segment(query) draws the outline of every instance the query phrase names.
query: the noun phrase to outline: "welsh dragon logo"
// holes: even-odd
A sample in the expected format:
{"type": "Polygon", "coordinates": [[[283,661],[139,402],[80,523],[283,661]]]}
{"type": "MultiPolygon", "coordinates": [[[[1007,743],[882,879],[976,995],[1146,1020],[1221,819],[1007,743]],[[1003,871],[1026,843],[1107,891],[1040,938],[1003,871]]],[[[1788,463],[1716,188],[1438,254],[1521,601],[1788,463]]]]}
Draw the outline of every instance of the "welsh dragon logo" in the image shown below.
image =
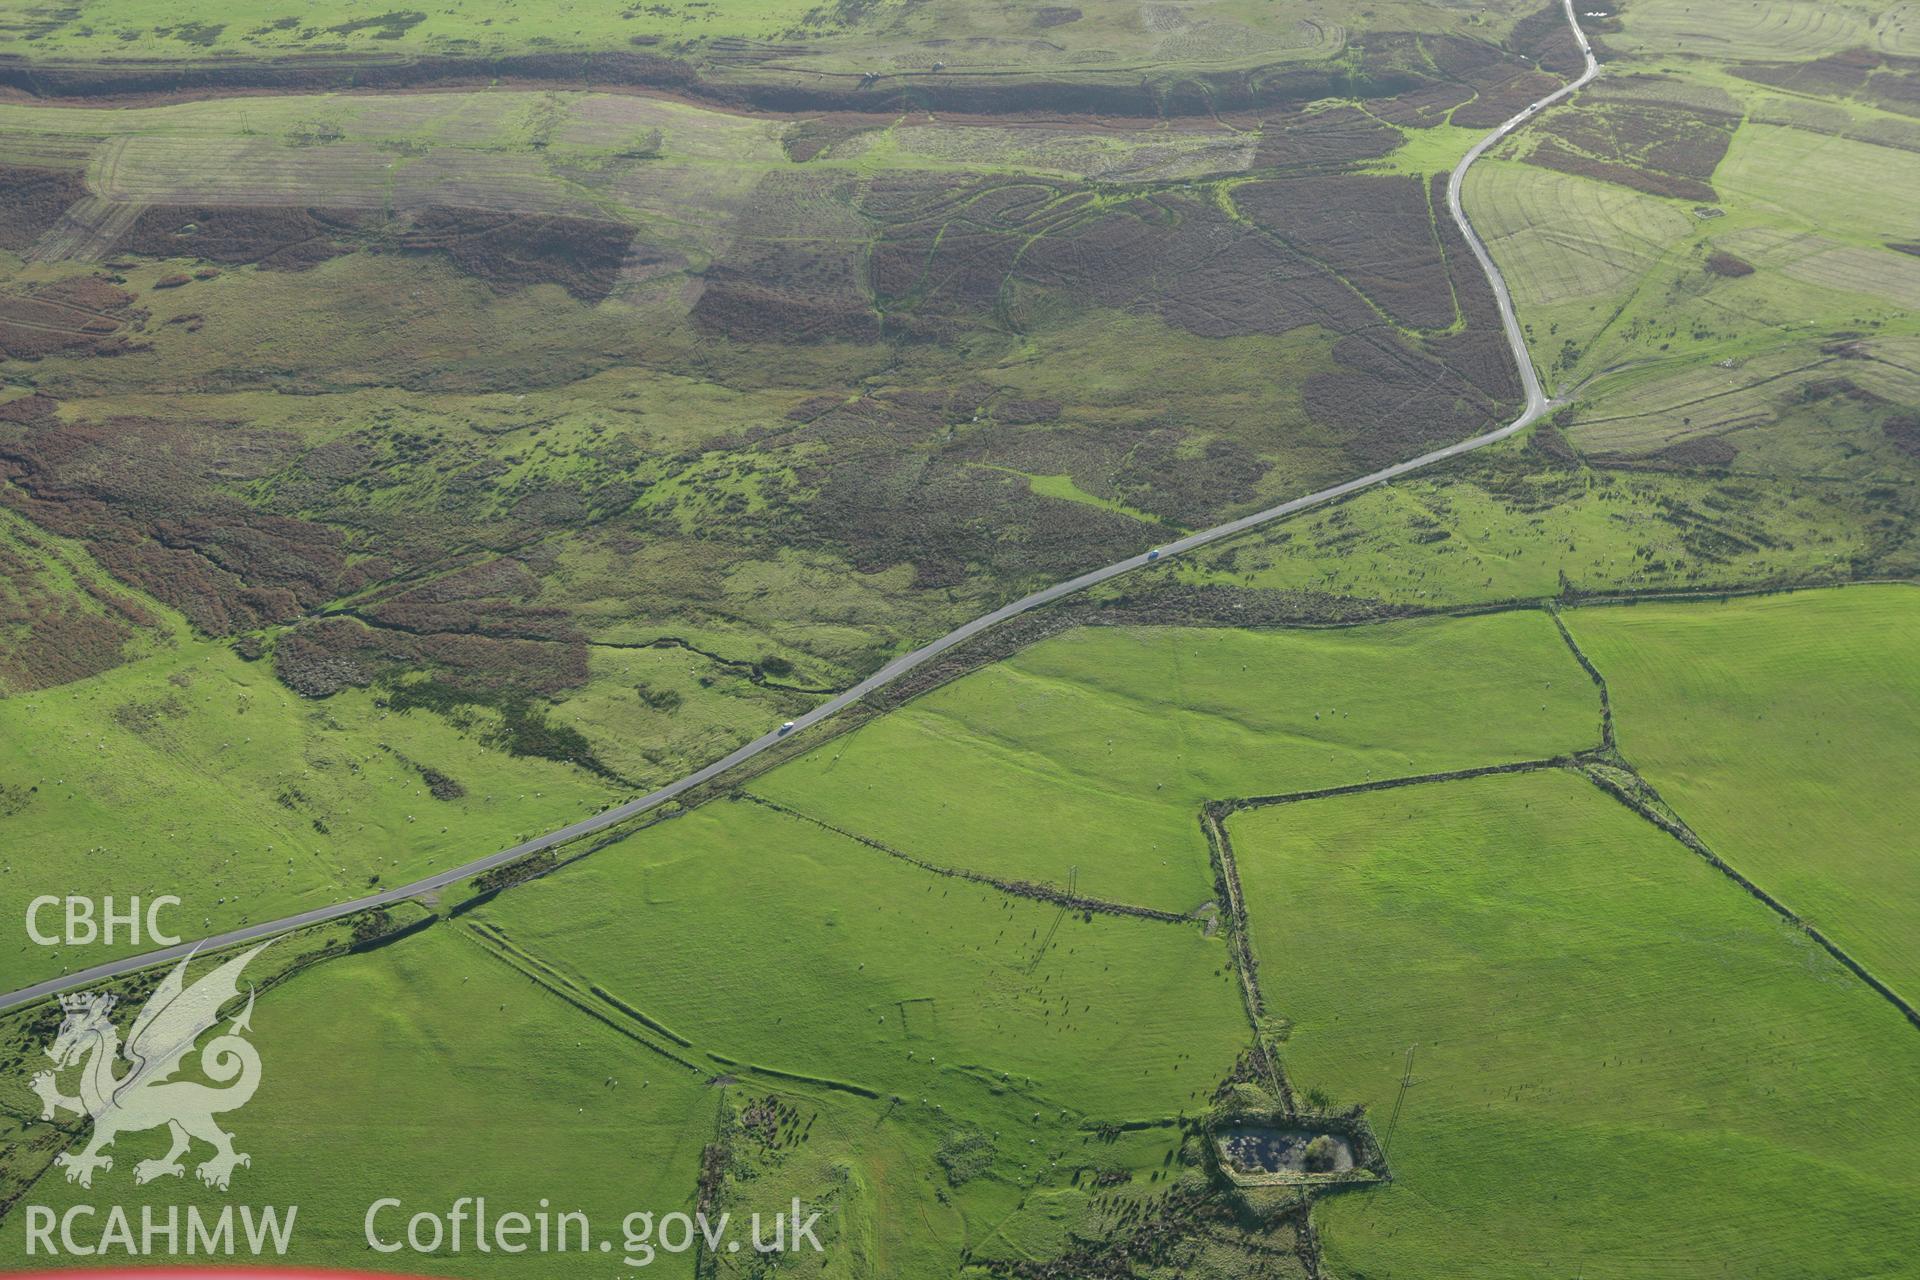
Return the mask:
{"type": "Polygon", "coordinates": [[[164,1158],[141,1160],[133,1167],[136,1184],[185,1173],[181,1160],[196,1139],[214,1147],[213,1156],[197,1166],[196,1175],[209,1186],[226,1190],[235,1166],[250,1165],[249,1156],[234,1149],[232,1136],[215,1123],[216,1114],[236,1110],[252,1098],[260,1079],[260,1057],[244,1035],[249,1032],[254,997],[250,988],[245,1008],[199,1051],[200,1073],[224,1088],[173,1078],[205,1032],[219,1022],[222,1008],[237,999],[240,970],[268,944],[262,943],[187,986],[188,955],[170,972],[138,1013],[123,1047],[111,1016],[117,998],[103,993],[61,996],[64,1018],[48,1054],[56,1070],[38,1072],[30,1083],[43,1103],[42,1119],[52,1119],[61,1109],[89,1117],[94,1127],[85,1149],[55,1157],[68,1180],[90,1188],[95,1169],[112,1170],[113,1158],[102,1153],[120,1134],[167,1126],[172,1144],[164,1158]],[[79,1065],[78,1096],[61,1094],[56,1074],[79,1065]],[[129,1064],[123,1075],[115,1071],[119,1061],[129,1064]]]}

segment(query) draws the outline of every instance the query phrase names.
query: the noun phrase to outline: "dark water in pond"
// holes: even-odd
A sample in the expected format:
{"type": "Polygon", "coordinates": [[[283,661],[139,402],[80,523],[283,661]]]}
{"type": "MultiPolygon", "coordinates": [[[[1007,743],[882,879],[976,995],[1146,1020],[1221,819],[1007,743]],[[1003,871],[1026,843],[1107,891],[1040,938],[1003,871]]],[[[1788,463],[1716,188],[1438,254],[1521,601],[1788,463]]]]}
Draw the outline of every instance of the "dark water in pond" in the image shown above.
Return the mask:
{"type": "MultiPolygon", "coordinates": [[[[1305,1156],[1306,1145],[1319,1134],[1314,1130],[1260,1126],[1249,1126],[1223,1131],[1219,1137],[1228,1161],[1238,1170],[1249,1173],[1306,1173],[1305,1156]]],[[[1334,1162],[1332,1168],[1321,1172],[1339,1172],[1351,1170],[1355,1164],[1351,1142],[1340,1134],[1328,1134],[1334,1145],[1334,1162]]]]}

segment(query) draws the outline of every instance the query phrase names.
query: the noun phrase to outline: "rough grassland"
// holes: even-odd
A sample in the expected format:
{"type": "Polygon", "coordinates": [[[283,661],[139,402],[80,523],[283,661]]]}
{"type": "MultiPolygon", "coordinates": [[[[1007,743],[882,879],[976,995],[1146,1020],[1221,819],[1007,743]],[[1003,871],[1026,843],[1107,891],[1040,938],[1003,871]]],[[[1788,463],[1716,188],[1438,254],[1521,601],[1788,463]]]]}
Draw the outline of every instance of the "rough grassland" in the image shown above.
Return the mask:
{"type": "MultiPolygon", "coordinates": [[[[115,1165],[85,1191],[51,1171],[28,1197],[59,1212],[73,1204],[125,1204],[137,1225],[139,1204],[195,1204],[213,1213],[229,1202],[300,1207],[290,1263],[365,1267],[380,1262],[365,1246],[361,1227],[369,1205],[382,1196],[401,1197],[407,1208],[380,1220],[393,1240],[414,1211],[444,1212],[457,1196],[485,1195],[493,1213],[536,1210],[542,1198],[589,1214],[597,1234],[617,1237],[621,1216],[634,1209],[691,1210],[702,1145],[712,1138],[717,1096],[694,1074],[636,1056],[632,1042],[585,1017],[444,926],[389,948],[328,963],[259,999],[253,1026],[262,1064],[261,1088],[244,1110],[223,1119],[253,1163],[235,1172],[230,1193],[213,1192],[188,1175],[134,1188],[132,1165],[166,1150],[164,1133],[127,1134],[114,1147],[115,1165]]],[[[567,1258],[474,1253],[404,1256],[404,1269],[467,1276],[553,1276],[567,1258]]],[[[25,1213],[0,1219],[0,1258],[23,1258],[25,1213]]],[[[20,1073],[7,1084],[8,1109],[38,1112],[20,1073]]],[[[664,1257],[648,1274],[685,1275],[691,1270],[664,1257]]]]}
{"type": "Polygon", "coordinates": [[[1920,827],[1920,802],[1912,783],[1920,742],[1920,673],[1913,664],[1920,592],[1905,586],[1873,586],[1699,605],[1583,609],[1568,614],[1569,627],[1609,681],[1621,749],[1713,850],[1809,921],[1910,1000],[1920,999],[1920,955],[1913,944],[1920,916],[1920,860],[1912,836],[1920,827]]]}
{"type": "MultiPolygon", "coordinates": [[[[1138,66],[1268,63],[1338,56],[1355,8],[1338,0],[1228,0],[1144,10],[1133,0],[1084,0],[1076,6],[1008,6],[965,0],[818,5],[812,0],[746,0],[618,5],[577,3],[501,4],[494,0],[453,0],[424,12],[333,0],[302,6],[275,0],[232,0],[214,11],[182,0],[96,0],[56,9],[21,0],[0,3],[0,52],[38,59],[165,59],[178,61],[308,54],[386,62],[400,55],[550,54],[580,51],[669,54],[708,53],[716,63],[746,65],[771,57],[780,66],[927,72],[932,68],[1096,71],[1138,66]]],[[[1464,20],[1431,5],[1394,0],[1366,7],[1362,20],[1383,30],[1424,29],[1502,30],[1537,7],[1525,0],[1482,6],[1464,20]]]]}
{"type": "Polygon", "coordinates": [[[650,8],[568,4],[519,8],[511,4],[458,2],[436,7],[434,14],[345,3],[290,5],[272,0],[234,0],[217,8],[217,22],[206,8],[173,0],[98,0],[59,13],[9,3],[8,51],[33,55],[107,55],[188,58],[223,52],[347,52],[374,55],[436,47],[490,52],[550,45],[561,39],[568,48],[618,47],[634,34],[708,34],[759,39],[775,37],[807,14],[811,0],[760,0],[728,4],[718,23],[695,12],[678,15],[662,4],[650,8]]]}
{"type": "Polygon", "coordinates": [[[1231,824],[1266,996],[1294,1025],[1283,1052],[1297,1088],[1324,1087],[1339,1103],[1366,1102],[1384,1134],[1409,1046],[1417,1046],[1412,1085],[1390,1148],[1396,1181],[1369,1194],[1332,1197],[1316,1209],[1330,1271],[1344,1276],[1855,1277],[1911,1273],[1911,1206],[1920,1190],[1920,1112],[1909,1085],[1920,1065],[1920,1038],[1882,999],[1698,857],[1574,774],[1554,772],[1427,786],[1251,812],[1231,824]]]}
{"type": "Polygon", "coordinates": [[[1291,792],[1575,751],[1598,743],[1596,695],[1542,612],[1322,631],[1094,627],[1068,632],[919,700],[754,782],[756,792],[939,865],[1064,885],[1075,867],[1081,894],[1177,911],[1188,911],[1212,895],[1212,879],[1197,813],[1208,799],[1291,792]]]}
{"type": "MultiPolygon", "coordinates": [[[[381,712],[367,691],[350,691],[319,705],[301,698],[276,679],[267,662],[243,663],[228,647],[181,637],[174,648],[97,676],[52,689],[0,699],[0,896],[19,905],[38,895],[178,895],[184,902],[163,923],[192,938],[364,894],[377,884],[400,884],[590,814],[617,796],[612,786],[574,768],[485,748],[483,724],[466,734],[436,714],[381,712]]],[[[30,944],[18,918],[4,950],[6,971],[17,985],[149,948],[127,943],[56,949],[30,944]]]]}
{"type": "Polygon", "coordinates": [[[1717,177],[1742,197],[1761,202],[1787,223],[1819,228],[1823,233],[1875,243],[1920,234],[1920,211],[1914,207],[1914,195],[1920,191],[1920,163],[1888,147],[1802,130],[1750,123],[1741,129],[1717,177]],[[1837,192],[1846,192],[1845,200],[1836,200],[1837,192]]]}
{"type": "MultiPolygon", "coordinates": [[[[0,430],[7,495],[29,520],[84,538],[122,580],[181,608],[209,638],[251,630],[289,686],[316,697],[419,670],[478,698],[531,697],[633,792],[716,758],[902,652],[1019,593],[1166,538],[1351,475],[1358,464],[1500,419],[1504,357],[1483,313],[1466,336],[1396,332],[1425,353],[1379,366],[1354,335],[1378,325],[1365,293],[1430,294],[1427,322],[1455,314],[1439,257],[1402,279],[1347,244],[1346,277],[1321,280],[1338,316],[1267,287],[1275,270],[1321,272],[1265,223],[1389,184],[1412,196],[1399,230],[1429,240],[1420,184],[1379,177],[1250,185],[1243,216],[1219,176],[1203,190],[1109,186],[1128,177],[1273,164],[1265,133],[1221,125],[1111,132],[1082,121],[1003,126],[777,120],[628,95],[500,91],[278,95],[110,108],[0,104],[0,158],[28,163],[15,186],[89,182],[86,218],[19,226],[0,326],[24,406],[0,430]],[[1345,416],[1351,395],[1391,383],[1424,412],[1345,416]],[[161,554],[150,526],[208,525],[187,555],[161,554]],[[1192,269],[1126,244],[1168,234],[1191,246],[1192,269]],[[266,512],[298,553],[269,556],[247,532],[266,512]],[[1488,382],[1435,395],[1431,356],[1488,382]],[[100,298],[95,335],[46,298],[100,298]],[[297,601],[245,591],[292,581],[297,601]],[[33,316],[69,316],[51,338],[33,316]]],[[[1268,138],[1309,172],[1374,156],[1401,135],[1343,111],[1315,111],[1268,138]]],[[[57,637],[108,626],[0,602],[23,651],[58,650],[57,637]]],[[[1460,139],[1450,135],[1396,167],[1441,165],[1460,139]]],[[[97,643],[94,670],[122,655],[97,643]]]]}
{"type": "Polygon", "coordinates": [[[1819,497],[1784,485],[1761,488],[1732,480],[1558,466],[1522,444],[1489,450],[1480,466],[1376,488],[1332,508],[1310,511],[1176,563],[1163,573],[1184,583],[1323,592],[1416,607],[1554,597],[1566,586],[1585,591],[1643,590],[1812,578],[1865,552],[1868,542],[1865,519],[1837,510],[1819,497]]]}

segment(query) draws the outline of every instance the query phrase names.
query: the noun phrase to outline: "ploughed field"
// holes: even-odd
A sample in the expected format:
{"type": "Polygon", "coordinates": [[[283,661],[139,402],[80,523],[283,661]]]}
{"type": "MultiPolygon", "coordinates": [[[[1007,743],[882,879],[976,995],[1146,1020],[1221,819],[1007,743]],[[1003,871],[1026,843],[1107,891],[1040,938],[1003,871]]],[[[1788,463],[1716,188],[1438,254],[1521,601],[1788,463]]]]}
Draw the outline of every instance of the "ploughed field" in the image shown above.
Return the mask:
{"type": "Polygon", "coordinates": [[[1915,195],[1920,192],[1920,62],[1902,45],[1913,15],[1904,6],[1744,3],[1696,12],[1659,0],[1622,15],[1601,38],[1618,66],[1508,140],[1468,177],[1467,203],[1511,286],[1537,363],[1549,387],[1574,403],[1564,420],[1572,446],[1591,456],[1778,475],[1875,464],[1882,472],[1911,458],[1916,289],[1920,287],[1915,195]],[[1680,34],[1712,28],[1712,53],[1680,34]]]}

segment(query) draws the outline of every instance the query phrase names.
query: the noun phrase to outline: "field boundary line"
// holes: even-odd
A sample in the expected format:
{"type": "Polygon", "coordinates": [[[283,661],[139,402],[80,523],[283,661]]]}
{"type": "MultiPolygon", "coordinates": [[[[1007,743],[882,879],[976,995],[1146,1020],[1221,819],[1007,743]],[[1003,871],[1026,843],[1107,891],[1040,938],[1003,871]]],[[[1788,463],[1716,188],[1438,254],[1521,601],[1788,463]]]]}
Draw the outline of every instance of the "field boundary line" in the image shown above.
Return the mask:
{"type": "Polygon", "coordinates": [[[577,1010],[626,1038],[699,1075],[711,1078],[718,1074],[704,1064],[690,1060],[620,1022],[595,1005],[588,994],[655,1035],[662,1036],[688,1051],[700,1054],[723,1067],[786,1082],[821,1087],[877,1101],[887,1097],[880,1090],[855,1082],[739,1060],[699,1046],[599,985],[590,983],[584,992],[570,977],[518,944],[497,927],[469,921],[462,932],[481,949],[577,1010]]]}
{"type": "MultiPolygon", "coordinates": [[[[1077,602],[1047,614],[1030,615],[1029,620],[1052,619],[1059,624],[1021,634],[1003,652],[989,653],[981,645],[959,651],[947,663],[923,669],[921,683],[892,687],[862,709],[884,713],[892,711],[972,673],[1008,659],[1037,644],[1079,627],[1147,627],[1226,628],[1256,631],[1341,631],[1393,623],[1490,616],[1508,613],[1667,602],[1706,603],[1729,599],[1874,585],[1920,586],[1920,579],[1904,577],[1775,580],[1738,586],[1653,588],[1584,593],[1576,589],[1553,595],[1522,596],[1434,605],[1376,600],[1377,611],[1349,617],[1321,618],[1291,616],[1251,620],[1218,614],[1151,616],[1154,597],[1117,596],[1110,602],[1077,602]]],[[[753,766],[761,772],[784,761],[777,759],[753,766]]],[[[1001,639],[1015,635],[1013,627],[996,633],[1001,639]]]]}
{"type": "MultiPolygon", "coordinates": [[[[662,823],[684,816],[684,808],[656,812],[631,827],[614,831],[586,846],[550,861],[543,861],[537,856],[494,869],[504,873],[496,883],[482,885],[485,875],[475,878],[473,895],[454,904],[446,914],[449,919],[458,917],[489,902],[506,889],[546,877],[662,823]]],[[[0,1001],[0,1010],[5,1008],[4,1001],[0,1001]]]]}
{"type": "Polygon", "coordinates": [[[1667,814],[1609,777],[1584,767],[1577,771],[1591,783],[1703,859],[1794,928],[1808,937],[1901,1013],[1916,1030],[1920,1030],[1920,1011],[1820,930],[1714,852],[1668,804],[1654,786],[1628,764],[1623,768],[1667,814]]]}
{"type": "Polygon", "coordinates": [[[1543,599],[1542,604],[1553,608],[1608,607],[1626,607],[1642,603],[1678,602],[1689,603],[1720,602],[1771,595],[1788,595],[1806,591],[1833,590],[1872,586],[1920,586],[1920,578],[1892,576],[1821,579],[1750,584],[1743,586],[1650,588],[1643,591],[1580,592],[1543,599]]]}
{"type": "Polygon", "coordinates": [[[545,963],[491,930],[470,922],[458,932],[471,939],[484,952],[529,980],[577,1011],[601,1023],[619,1035],[695,1073],[705,1074],[704,1068],[654,1041],[597,1008],[569,981],[545,963]]]}
{"type": "Polygon", "coordinates": [[[1046,903],[1067,909],[1178,924],[1204,924],[1204,917],[1072,894],[1040,882],[1004,879],[964,868],[945,866],[928,861],[880,841],[840,827],[807,813],[748,791],[736,792],[738,798],[812,825],[885,854],[927,872],[989,887],[1008,895],[1046,903]]]}
{"type": "Polygon", "coordinates": [[[1464,212],[1461,193],[1467,169],[1489,149],[1546,108],[1574,94],[1599,74],[1600,64],[1569,0],[1560,1],[1586,65],[1583,74],[1528,106],[1483,137],[1456,165],[1448,182],[1448,208],[1492,288],[1508,346],[1526,393],[1525,407],[1511,423],[1185,537],[1041,589],[979,616],[925,645],[895,659],[835,697],[703,767],[649,793],[533,839],[402,886],[91,967],[0,994],[0,1011],[199,951],[212,951],[420,896],[595,833],[674,800],[863,699],[956,646],[1017,616],[1120,576],[1506,440],[1541,418],[1552,406],[1542,389],[1504,277],[1464,212]]]}
{"type": "MultiPolygon", "coordinates": [[[[1200,822],[1208,844],[1217,883],[1226,908],[1229,953],[1240,977],[1245,1011],[1258,1041],[1265,1031],[1265,1002],[1257,980],[1257,961],[1252,955],[1247,937],[1245,908],[1230,839],[1223,823],[1224,813],[1210,804],[1201,809],[1200,822]]],[[[1274,1078],[1279,1092],[1291,1108],[1291,1093],[1283,1074],[1273,1065],[1268,1072],[1274,1078]]]]}
{"type": "MultiPolygon", "coordinates": [[[[1808,936],[1898,1010],[1919,1031],[1920,1011],[1810,922],[1717,855],[1641,772],[1619,751],[1615,740],[1608,687],[1603,675],[1580,648],[1556,607],[1549,606],[1550,614],[1572,652],[1599,687],[1605,716],[1603,754],[1607,764],[1629,775],[1644,794],[1637,794],[1582,761],[1577,770],[1596,786],[1703,858],[1791,925],[1808,936]]],[[[1920,585],[1907,578],[1859,585],[1920,585]]]]}
{"type": "Polygon", "coordinates": [[[1240,811],[1422,785],[1467,780],[1483,777],[1575,767],[1589,753],[1581,752],[1555,756],[1382,779],[1295,792],[1227,799],[1211,802],[1209,807],[1221,821],[1240,811]]]}
{"type": "Polygon", "coordinates": [[[1550,603],[1546,610],[1567,647],[1578,664],[1589,676],[1597,690],[1600,704],[1602,737],[1600,750],[1607,752],[1617,752],[1614,722],[1608,684],[1602,674],[1581,648],[1562,618],[1558,607],[1550,603]]]}

